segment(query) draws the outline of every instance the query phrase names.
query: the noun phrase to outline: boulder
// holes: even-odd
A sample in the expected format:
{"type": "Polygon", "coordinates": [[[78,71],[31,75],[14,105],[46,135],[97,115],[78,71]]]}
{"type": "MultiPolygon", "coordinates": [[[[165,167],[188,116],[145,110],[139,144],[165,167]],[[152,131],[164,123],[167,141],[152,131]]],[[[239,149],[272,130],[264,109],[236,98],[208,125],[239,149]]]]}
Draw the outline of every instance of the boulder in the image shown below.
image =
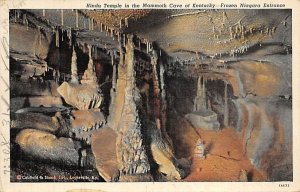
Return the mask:
{"type": "Polygon", "coordinates": [[[62,137],[58,138],[54,135],[50,133],[43,131],[32,129],[25,129],[20,132],[17,136],[15,142],[19,145],[21,150],[26,156],[31,158],[35,160],[39,160],[41,161],[54,163],[62,165],[71,166],[78,166],[78,162],[79,158],[78,149],[82,146],[78,143],[69,138],[62,137]]]}
{"type": "Polygon", "coordinates": [[[104,179],[106,181],[117,181],[119,176],[119,172],[118,168],[116,152],[116,139],[117,135],[111,128],[107,127],[102,129],[101,129],[92,135],[92,140],[91,144],[92,148],[92,151],[95,157],[96,165],[96,167],[99,173],[104,179]]]}
{"type": "Polygon", "coordinates": [[[20,129],[31,128],[49,132],[54,133],[59,129],[59,125],[57,121],[53,118],[52,117],[37,113],[22,113],[18,114],[12,114],[11,117],[11,129],[15,129],[13,128],[20,129]],[[34,118],[34,122],[33,120],[34,118]]]}
{"type": "Polygon", "coordinates": [[[199,128],[207,130],[219,130],[220,128],[220,124],[218,121],[218,117],[216,113],[212,111],[208,110],[200,110],[188,114],[185,116],[188,120],[195,128],[199,128]]]}

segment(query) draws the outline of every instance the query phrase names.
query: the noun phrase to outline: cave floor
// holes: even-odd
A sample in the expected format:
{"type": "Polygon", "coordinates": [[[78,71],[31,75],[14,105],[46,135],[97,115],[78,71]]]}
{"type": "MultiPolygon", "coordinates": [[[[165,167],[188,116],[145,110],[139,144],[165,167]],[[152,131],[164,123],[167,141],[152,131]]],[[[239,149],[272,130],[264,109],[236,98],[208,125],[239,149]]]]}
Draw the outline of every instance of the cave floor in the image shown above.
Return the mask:
{"type": "Polygon", "coordinates": [[[265,181],[265,177],[257,170],[254,167],[246,156],[244,156],[244,151],[242,148],[242,143],[233,129],[227,128],[217,132],[213,131],[197,130],[201,137],[205,142],[206,148],[210,149],[209,150],[206,159],[202,159],[198,157],[194,157],[191,169],[191,173],[183,180],[187,181],[240,181],[241,173],[242,168],[247,172],[247,177],[249,181],[265,181]]]}
{"type": "Polygon", "coordinates": [[[173,132],[175,137],[173,140],[175,150],[177,158],[185,158],[193,156],[192,161],[191,170],[190,174],[182,180],[194,182],[198,181],[217,182],[241,181],[241,170],[246,170],[248,181],[266,181],[266,177],[253,166],[248,158],[244,153],[242,142],[237,133],[231,128],[224,128],[219,131],[211,131],[199,129],[195,129],[183,118],[176,127],[173,132]],[[194,148],[199,137],[205,142],[205,147],[207,151],[207,155],[205,159],[202,159],[193,155],[194,148]]]}

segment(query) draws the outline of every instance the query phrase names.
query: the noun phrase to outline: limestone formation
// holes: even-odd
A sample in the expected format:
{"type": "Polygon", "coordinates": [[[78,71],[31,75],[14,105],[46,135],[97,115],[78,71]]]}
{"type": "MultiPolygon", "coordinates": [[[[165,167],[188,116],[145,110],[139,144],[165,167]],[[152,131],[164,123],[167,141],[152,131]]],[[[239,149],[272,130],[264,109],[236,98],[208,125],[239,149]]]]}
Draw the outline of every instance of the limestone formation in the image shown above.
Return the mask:
{"type": "Polygon", "coordinates": [[[135,83],[134,62],[134,45],[132,41],[132,36],[130,36],[126,45],[126,77],[125,100],[124,105],[122,111],[122,115],[118,126],[119,128],[119,132],[116,143],[116,148],[118,164],[120,172],[120,179],[125,179],[127,175],[142,174],[150,174],[150,166],[147,154],[142,135],[141,130],[142,127],[140,117],[139,117],[137,105],[139,104],[140,100],[140,95],[138,91],[135,83]]]}
{"type": "Polygon", "coordinates": [[[77,63],[77,58],[74,46],[73,49],[71,63],[71,83],[76,84],[80,83],[78,81],[77,63]]]}
{"type": "Polygon", "coordinates": [[[104,179],[106,181],[117,181],[119,178],[119,173],[117,160],[116,153],[116,141],[117,135],[113,130],[108,127],[104,127],[106,128],[101,129],[94,134],[92,136],[92,150],[95,157],[96,165],[97,169],[99,173],[104,179]]]}
{"type": "Polygon", "coordinates": [[[53,163],[62,164],[69,166],[77,166],[78,164],[79,155],[77,151],[80,147],[76,142],[71,139],[62,137],[58,138],[54,135],[43,131],[32,129],[26,129],[20,132],[16,138],[16,142],[20,147],[22,152],[29,156],[29,157],[38,159],[42,161],[49,161],[53,163]]]}
{"type": "Polygon", "coordinates": [[[10,115],[10,136],[11,182],[17,182],[17,175],[71,175],[92,176],[95,172],[98,179],[88,179],[83,181],[133,182],[174,181],[293,181],[293,174],[292,110],[293,106],[292,89],[292,62],[293,46],[292,37],[292,13],[290,9],[242,10],[227,9],[222,11],[192,10],[135,10],[133,15],[130,10],[73,10],[11,9],[9,15],[9,50],[5,50],[9,58],[9,80],[1,79],[6,89],[4,93],[10,93],[10,102],[6,101],[6,97],[2,98],[5,103],[9,103],[10,110],[3,111],[2,115],[10,115]]]}
{"type": "Polygon", "coordinates": [[[92,56],[92,49],[91,45],[86,46],[88,47],[88,52],[89,60],[87,69],[85,71],[81,81],[81,84],[86,84],[88,85],[97,87],[97,77],[95,72],[95,68],[92,56]]]}
{"type": "Polygon", "coordinates": [[[102,97],[94,87],[83,85],[77,85],[64,82],[57,89],[58,92],[64,99],[68,104],[78,109],[83,110],[98,108],[101,106],[103,98],[102,97]]]}
{"type": "Polygon", "coordinates": [[[188,114],[185,116],[188,120],[193,126],[193,127],[202,129],[211,130],[219,130],[220,126],[220,123],[218,122],[218,118],[216,113],[212,111],[208,110],[199,110],[188,114]]]}

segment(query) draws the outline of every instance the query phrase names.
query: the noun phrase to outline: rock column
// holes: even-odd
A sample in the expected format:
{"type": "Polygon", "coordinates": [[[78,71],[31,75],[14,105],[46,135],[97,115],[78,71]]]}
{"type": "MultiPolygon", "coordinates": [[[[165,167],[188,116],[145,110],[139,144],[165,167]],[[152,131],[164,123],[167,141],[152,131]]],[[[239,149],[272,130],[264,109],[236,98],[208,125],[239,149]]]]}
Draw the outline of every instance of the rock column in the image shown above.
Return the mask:
{"type": "Polygon", "coordinates": [[[125,102],[123,107],[122,114],[118,127],[119,132],[116,144],[116,149],[121,181],[140,181],[151,180],[152,178],[149,173],[150,171],[150,166],[145,148],[142,133],[141,127],[142,128],[137,105],[141,102],[141,97],[139,92],[136,86],[135,78],[134,63],[134,46],[132,36],[129,36],[128,41],[126,45],[126,57],[125,61],[126,65],[126,79],[125,98],[125,102]]]}

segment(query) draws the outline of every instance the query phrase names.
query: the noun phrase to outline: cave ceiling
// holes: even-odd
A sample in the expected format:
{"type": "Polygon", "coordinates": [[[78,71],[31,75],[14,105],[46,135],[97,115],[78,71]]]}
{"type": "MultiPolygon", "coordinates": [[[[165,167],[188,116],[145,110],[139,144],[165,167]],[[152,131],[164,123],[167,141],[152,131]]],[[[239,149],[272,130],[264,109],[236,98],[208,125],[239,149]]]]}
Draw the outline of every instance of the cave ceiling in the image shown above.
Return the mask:
{"type": "MultiPolygon", "coordinates": [[[[291,46],[291,13],[287,10],[183,10],[91,10],[82,10],[79,17],[78,32],[79,32],[78,39],[83,42],[105,47],[114,50],[118,50],[118,44],[117,39],[102,32],[100,25],[102,24],[105,26],[102,31],[106,30],[105,28],[113,29],[114,33],[121,32],[136,34],[141,39],[146,41],[155,43],[175,59],[184,60],[196,59],[200,57],[213,57],[218,56],[225,59],[230,53],[243,47],[250,48],[258,44],[272,44],[289,47],[291,46]],[[93,30],[88,30],[91,21],[86,18],[92,18],[93,26],[93,30]],[[238,28],[242,27],[243,32],[238,28]]],[[[43,18],[53,25],[61,25],[61,12],[57,10],[47,10],[47,14],[43,18]]],[[[74,10],[64,10],[64,28],[75,27],[76,14],[74,10]]],[[[42,10],[28,10],[41,18],[43,15],[42,10]]]]}

